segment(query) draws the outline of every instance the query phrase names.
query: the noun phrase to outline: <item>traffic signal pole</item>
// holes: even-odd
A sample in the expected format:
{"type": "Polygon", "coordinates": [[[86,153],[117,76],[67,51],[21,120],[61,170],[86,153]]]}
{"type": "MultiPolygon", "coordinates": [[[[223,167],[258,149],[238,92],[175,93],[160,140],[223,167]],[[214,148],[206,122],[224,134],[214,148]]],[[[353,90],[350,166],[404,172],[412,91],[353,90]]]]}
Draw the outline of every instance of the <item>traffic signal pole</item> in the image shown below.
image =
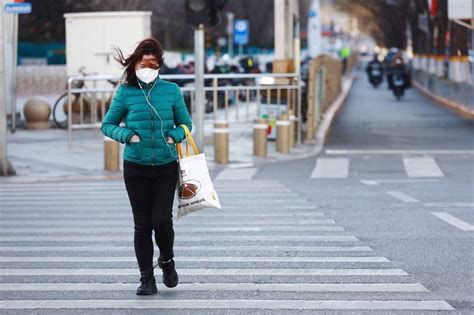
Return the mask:
{"type": "Polygon", "coordinates": [[[205,38],[204,31],[204,27],[201,23],[195,30],[194,37],[195,70],[195,110],[193,114],[194,129],[196,136],[195,135],[196,144],[200,152],[203,152],[204,146],[204,124],[205,102],[204,80],[205,58],[204,42],[205,38]]]}

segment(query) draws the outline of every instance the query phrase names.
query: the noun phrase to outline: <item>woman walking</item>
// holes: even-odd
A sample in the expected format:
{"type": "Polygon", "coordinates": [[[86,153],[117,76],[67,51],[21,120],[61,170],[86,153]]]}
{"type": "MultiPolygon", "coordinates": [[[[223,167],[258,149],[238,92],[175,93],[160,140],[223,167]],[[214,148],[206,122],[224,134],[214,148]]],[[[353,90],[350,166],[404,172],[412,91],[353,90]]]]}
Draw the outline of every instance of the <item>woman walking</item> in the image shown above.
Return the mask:
{"type": "Polygon", "coordinates": [[[176,84],[159,79],[158,72],[163,63],[163,49],[159,41],[153,38],[147,38],[139,43],[134,52],[126,58],[118,47],[116,60],[125,68],[121,84],[103,121],[101,130],[103,134],[121,143],[125,143],[123,158],[124,179],[133,214],[134,224],[134,248],[141,275],[140,284],[136,291],[136,295],[151,295],[157,293],[153,263],[153,249],[152,230],[159,250],[158,266],[163,270],[162,281],[168,287],[175,287],[178,283],[178,276],[175,269],[173,248],[174,238],[172,215],[172,208],[178,176],[178,157],[174,143],[180,143],[186,135],[181,125],[186,125],[191,131],[192,123],[180,89],[176,84]],[[124,118],[125,124],[122,128],[120,124],[124,118]]]}

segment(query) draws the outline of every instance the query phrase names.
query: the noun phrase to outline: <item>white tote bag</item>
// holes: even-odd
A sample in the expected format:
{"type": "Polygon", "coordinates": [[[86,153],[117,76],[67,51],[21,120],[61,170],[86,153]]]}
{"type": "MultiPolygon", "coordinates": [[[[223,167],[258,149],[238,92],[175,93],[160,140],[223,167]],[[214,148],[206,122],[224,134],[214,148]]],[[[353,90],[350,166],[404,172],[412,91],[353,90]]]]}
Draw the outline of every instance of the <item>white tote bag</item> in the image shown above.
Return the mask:
{"type": "Polygon", "coordinates": [[[179,180],[177,192],[178,192],[178,207],[177,218],[181,217],[189,213],[205,208],[213,208],[222,209],[216,192],[211,181],[206,161],[206,157],[203,153],[199,153],[191,134],[185,125],[180,126],[185,130],[186,136],[185,145],[186,143],[186,156],[184,156],[180,144],[176,145],[179,157],[179,180]],[[190,154],[189,146],[191,146],[194,152],[194,156],[190,154]]]}

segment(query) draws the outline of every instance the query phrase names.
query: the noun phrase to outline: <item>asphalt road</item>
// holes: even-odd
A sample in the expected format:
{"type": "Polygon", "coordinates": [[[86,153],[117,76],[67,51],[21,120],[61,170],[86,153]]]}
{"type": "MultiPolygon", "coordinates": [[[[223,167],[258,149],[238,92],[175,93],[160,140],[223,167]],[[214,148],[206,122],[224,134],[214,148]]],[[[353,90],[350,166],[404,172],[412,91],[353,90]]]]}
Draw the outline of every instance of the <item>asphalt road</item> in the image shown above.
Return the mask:
{"type": "Polygon", "coordinates": [[[386,257],[398,267],[402,268],[428,288],[439,299],[445,300],[456,309],[467,313],[474,312],[474,242],[474,122],[462,119],[445,109],[434,104],[414,90],[410,90],[402,101],[398,102],[384,85],[375,90],[368,83],[365,77],[360,74],[343,109],[335,120],[323,152],[317,157],[298,162],[266,166],[254,178],[266,179],[281,178],[281,181],[306,197],[347,230],[372,247],[377,254],[386,257]],[[455,223],[451,225],[439,217],[455,223]]]}
{"type": "Polygon", "coordinates": [[[461,119],[410,90],[400,103],[384,87],[374,91],[360,76],[356,81],[348,100],[333,126],[324,151],[318,156],[303,160],[239,169],[225,169],[212,175],[223,206],[223,210],[204,210],[176,221],[176,261],[181,284],[175,289],[167,289],[160,283],[158,295],[139,299],[134,293],[139,277],[133,250],[131,213],[122,181],[82,181],[11,184],[0,184],[0,314],[340,314],[469,313],[474,310],[473,286],[474,164],[473,123],[461,119]]]}

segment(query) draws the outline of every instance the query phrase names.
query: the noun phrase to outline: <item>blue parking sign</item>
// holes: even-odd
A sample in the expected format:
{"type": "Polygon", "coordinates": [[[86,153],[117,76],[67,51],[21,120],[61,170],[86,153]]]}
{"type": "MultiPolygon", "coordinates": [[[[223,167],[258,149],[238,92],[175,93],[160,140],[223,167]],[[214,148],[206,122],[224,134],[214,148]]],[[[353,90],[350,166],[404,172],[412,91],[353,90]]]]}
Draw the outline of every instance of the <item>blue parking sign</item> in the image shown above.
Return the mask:
{"type": "Polygon", "coordinates": [[[32,4],[27,2],[22,2],[24,3],[6,3],[4,7],[5,13],[12,14],[30,14],[32,11],[32,4]]]}
{"type": "Polygon", "coordinates": [[[234,20],[234,43],[237,45],[247,45],[249,41],[249,21],[247,20],[234,20]]]}

